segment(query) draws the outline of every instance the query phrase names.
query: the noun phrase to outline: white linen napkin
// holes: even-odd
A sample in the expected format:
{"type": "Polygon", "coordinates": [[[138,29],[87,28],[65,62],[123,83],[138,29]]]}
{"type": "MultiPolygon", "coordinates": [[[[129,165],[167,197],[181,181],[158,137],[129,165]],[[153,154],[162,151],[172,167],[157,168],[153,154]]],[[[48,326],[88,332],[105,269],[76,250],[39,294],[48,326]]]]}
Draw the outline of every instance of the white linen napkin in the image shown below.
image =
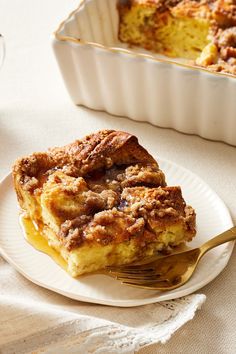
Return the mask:
{"type": "Polygon", "coordinates": [[[131,354],[148,345],[160,342],[163,343],[168,340],[175,331],[188,321],[192,319],[197,309],[199,309],[205,300],[205,295],[199,294],[190,295],[176,300],[167,301],[133,308],[120,308],[84,303],[72,300],[33,284],[18,273],[0,257],[0,354],[7,354],[15,353],[19,354],[38,353],[61,353],[122,354],[131,354]]]}

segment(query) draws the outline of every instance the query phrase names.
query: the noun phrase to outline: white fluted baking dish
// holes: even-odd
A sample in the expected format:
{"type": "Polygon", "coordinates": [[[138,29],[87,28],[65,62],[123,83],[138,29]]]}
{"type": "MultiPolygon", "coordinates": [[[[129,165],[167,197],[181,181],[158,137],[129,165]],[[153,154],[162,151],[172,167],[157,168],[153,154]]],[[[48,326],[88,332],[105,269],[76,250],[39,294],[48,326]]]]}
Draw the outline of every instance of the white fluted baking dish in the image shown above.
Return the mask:
{"type": "Polygon", "coordinates": [[[53,38],[53,48],[67,88],[74,103],[98,110],[103,110],[115,115],[124,116],[140,121],[146,121],[161,127],[172,128],[190,134],[196,134],[209,139],[223,141],[236,146],[236,78],[228,74],[213,73],[207,70],[193,67],[167,59],[151,53],[138,51],[124,46],[118,39],[118,13],[116,7],[117,0],[83,0],[75,11],[71,13],[67,19],[61,23],[53,38]]]}

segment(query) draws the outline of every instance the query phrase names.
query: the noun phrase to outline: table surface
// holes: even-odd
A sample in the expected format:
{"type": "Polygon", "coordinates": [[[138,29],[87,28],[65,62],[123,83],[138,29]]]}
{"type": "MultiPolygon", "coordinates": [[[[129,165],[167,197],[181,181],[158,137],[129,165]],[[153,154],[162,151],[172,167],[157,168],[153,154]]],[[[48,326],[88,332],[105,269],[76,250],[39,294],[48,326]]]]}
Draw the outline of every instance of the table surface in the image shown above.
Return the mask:
{"type": "MultiPolygon", "coordinates": [[[[0,74],[0,179],[10,171],[13,161],[18,157],[36,151],[43,150],[47,147],[65,144],[99,129],[109,128],[128,131],[138,136],[141,143],[153,154],[173,161],[191,170],[207,182],[218,194],[229,208],[234,222],[236,222],[236,210],[235,206],[236,192],[236,148],[222,143],[208,141],[198,137],[185,135],[172,130],[157,128],[145,123],[139,123],[123,118],[114,117],[102,112],[97,112],[81,107],[74,106],[69,97],[65,88],[51,48],[50,37],[60,21],[77,5],[79,1],[60,0],[40,1],[24,0],[24,2],[15,0],[0,0],[0,32],[4,35],[6,43],[6,55],[5,62],[0,74]]],[[[207,295],[207,300],[202,309],[193,320],[178,331],[166,345],[154,345],[140,351],[140,354],[163,353],[191,353],[193,349],[197,353],[236,353],[236,306],[235,302],[236,286],[236,250],[234,250],[230,261],[226,269],[212,282],[200,291],[207,295]]]]}

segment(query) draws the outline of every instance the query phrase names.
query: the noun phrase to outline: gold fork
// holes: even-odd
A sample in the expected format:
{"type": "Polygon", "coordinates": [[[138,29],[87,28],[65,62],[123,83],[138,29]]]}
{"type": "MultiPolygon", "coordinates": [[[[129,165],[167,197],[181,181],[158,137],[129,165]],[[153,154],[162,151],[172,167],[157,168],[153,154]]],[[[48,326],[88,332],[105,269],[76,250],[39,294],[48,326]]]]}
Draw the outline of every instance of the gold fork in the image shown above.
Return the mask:
{"type": "Polygon", "coordinates": [[[165,291],[174,289],[186,283],[192,276],[200,260],[209,250],[226,242],[231,241],[236,239],[236,226],[235,226],[212,239],[208,241],[198,248],[193,249],[183,252],[170,255],[169,256],[159,257],[155,260],[141,265],[133,264],[125,265],[121,266],[107,267],[106,271],[103,273],[111,276],[119,280],[123,283],[134,287],[165,291]]]}

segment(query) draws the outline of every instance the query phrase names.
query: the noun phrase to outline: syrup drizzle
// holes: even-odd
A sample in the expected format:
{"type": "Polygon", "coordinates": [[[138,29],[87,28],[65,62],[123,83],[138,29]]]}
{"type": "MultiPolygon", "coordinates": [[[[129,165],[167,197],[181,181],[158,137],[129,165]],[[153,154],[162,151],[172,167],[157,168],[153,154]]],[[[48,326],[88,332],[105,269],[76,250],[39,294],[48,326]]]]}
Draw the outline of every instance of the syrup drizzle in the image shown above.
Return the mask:
{"type": "Polygon", "coordinates": [[[47,241],[42,235],[39,228],[38,229],[37,225],[32,222],[31,219],[24,214],[20,215],[20,224],[25,238],[28,243],[37,250],[46,254],[52,258],[60,267],[67,271],[67,264],[65,260],[63,258],[56,250],[49,246],[48,242],[47,241]]]}

